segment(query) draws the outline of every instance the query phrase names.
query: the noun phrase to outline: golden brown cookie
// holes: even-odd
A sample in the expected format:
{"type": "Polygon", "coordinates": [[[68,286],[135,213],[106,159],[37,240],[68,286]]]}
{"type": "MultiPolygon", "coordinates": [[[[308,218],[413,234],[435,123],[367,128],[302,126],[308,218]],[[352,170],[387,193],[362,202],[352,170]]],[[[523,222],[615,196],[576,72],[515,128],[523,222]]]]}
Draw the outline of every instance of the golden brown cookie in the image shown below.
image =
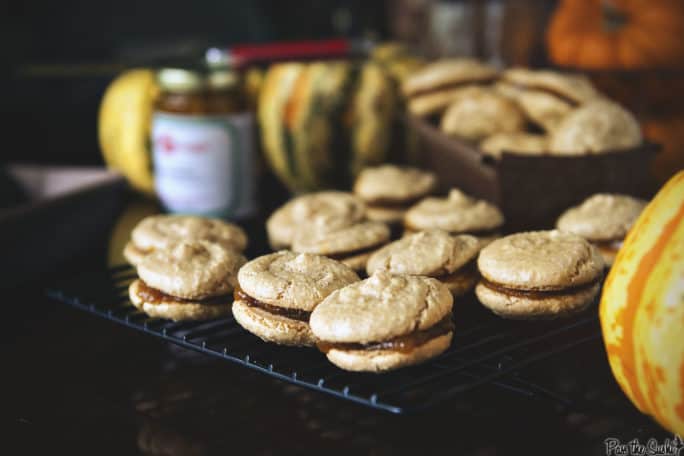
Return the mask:
{"type": "Polygon", "coordinates": [[[551,135],[549,142],[549,152],[559,155],[573,155],[592,154],[629,149],[639,146],[642,142],[642,137],[639,125],[634,116],[616,103],[606,100],[598,100],[584,104],[566,116],[551,135]]]}
{"type": "Polygon", "coordinates": [[[131,241],[124,247],[124,256],[131,264],[136,265],[147,255],[158,249],[164,248],[179,241],[204,240],[220,244],[238,251],[244,250],[247,244],[247,237],[243,230],[236,225],[220,220],[195,216],[175,215],[157,215],[144,218],[131,232],[131,241]]]}
{"type": "Polygon", "coordinates": [[[288,251],[283,251],[259,257],[245,264],[238,273],[239,288],[235,292],[235,300],[233,306],[233,314],[237,322],[246,329],[264,340],[285,345],[309,346],[314,344],[315,340],[308,323],[311,311],[326,297],[335,290],[359,280],[352,269],[337,261],[321,256],[309,254],[298,254],[288,251]]]}
{"type": "Polygon", "coordinates": [[[336,191],[325,191],[305,195],[294,198],[274,212],[267,221],[266,226],[270,244],[273,249],[288,248],[292,243],[296,230],[306,224],[321,222],[333,226],[351,225],[360,221],[365,217],[365,205],[361,199],[349,193],[336,191]]]}
{"type": "Polygon", "coordinates": [[[611,265],[627,233],[645,207],[648,202],[627,195],[611,194],[596,194],[587,199],[580,205],[566,210],[557,221],[556,227],[560,230],[576,234],[595,244],[602,254],[607,265],[611,265]]]}
{"type": "Polygon", "coordinates": [[[487,237],[494,236],[504,223],[504,217],[500,210],[494,205],[486,201],[470,197],[457,189],[452,189],[447,198],[427,197],[409,209],[405,215],[404,220],[405,228],[410,231],[420,231],[434,229],[440,229],[453,234],[470,234],[480,237],[487,237]]]}
{"type": "Polygon", "coordinates": [[[475,260],[480,249],[480,242],[474,236],[466,235],[451,236],[447,232],[439,230],[429,230],[407,235],[400,239],[389,244],[375,252],[368,261],[366,269],[369,276],[378,271],[384,271],[394,274],[422,275],[435,278],[445,283],[455,296],[460,296],[473,288],[478,278],[475,264],[475,260]]]}
{"type": "Polygon", "coordinates": [[[394,165],[383,165],[377,167],[367,168],[362,171],[357,178],[354,185],[354,193],[366,203],[367,210],[366,215],[369,220],[390,223],[396,223],[401,221],[406,210],[419,199],[427,195],[433,191],[436,185],[436,178],[433,173],[410,167],[402,167],[394,165]]]}
{"type": "Polygon", "coordinates": [[[525,127],[525,118],[515,102],[504,96],[492,90],[482,90],[475,91],[470,95],[461,95],[449,105],[442,118],[440,128],[447,135],[454,136],[476,141],[496,133],[503,132],[508,133],[520,131],[525,127]]]}
{"type": "Polygon", "coordinates": [[[473,59],[462,58],[460,59],[443,59],[427,65],[406,79],[402,86],[402,91],[405,95],[410,97],[430,91],[439,90],[470,84],[492,81],[497,75],[497,69],[484,63],[473,59]]]}
{"type": "Polygon", "coordinates": [[[482,279],[476,288],[476,294],[481,303],[500,316],[507,318],[554,318],[581,311],[592,303],[599,290],[604,264],[598,250],[588,242],[579,236],[554,230],[518,233],[497,240],[482,249],[478,258],[478,266],[482,279]]]}
{"type": "Polygon", "coordinates": [[[496,87],[500,92],[515,100],[525,113],[529,119],[548,131],[553,131],[567,114],[582,104],[598,98],[599,94],[586,76],[566,74],[547,70],[533,70],[522,68],[512,68],[503,73],[496,87]]]}
{"type": "Polygon", "coordinates": [[[377,272],[367,279],[347,286],[332,293],[312,312],[310,323],[313,332],[319,340],[318,346],[334,364],[346,370],[380,372],[420,363],[438,355],[449,347],[454,327],[451,322],[452,296],[446,286],[434,279],[421,276],[394,275],[384,272],[377,272]]]}
{"type": "Polygon", "coordinates": [[[157,249],[143,259],[137,267],[139,278],[129,286],[129,295],[132,303],[150,316],[178,320],[197,320],[213,318],[230,313],[231,293],[237,281],[236,276],[238,270],[246,260],[241,254],[220,244],[204,241],[182,241],[162,249],[157,249]]]}
{"type": "Polygon", "coordinates": [[[365,271],[365,263],[370,254],[389,241],[390,231],[386,224],[378,222],[363,222],[341,227],[329,225],[323,222],[310,223],[298,231],[293,241],[292,250],[296,252],[323,255],[337,260],[348,265],[357,271],[365,271]]]}

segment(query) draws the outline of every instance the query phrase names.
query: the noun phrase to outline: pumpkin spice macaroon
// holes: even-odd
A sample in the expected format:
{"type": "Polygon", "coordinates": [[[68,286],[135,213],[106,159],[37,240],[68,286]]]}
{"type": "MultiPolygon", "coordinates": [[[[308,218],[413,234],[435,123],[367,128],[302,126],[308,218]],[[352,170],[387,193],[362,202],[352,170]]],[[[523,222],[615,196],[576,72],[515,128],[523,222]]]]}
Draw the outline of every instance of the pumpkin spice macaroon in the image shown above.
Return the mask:
{"type": "Polygon", "coordinates": [[[322,256],[307,254],[298,254],[288,251],[281,251],[254,259],[243,266],[238,273],[239,287],[235,289],[232,312],[236,320],[242,327],[264,340],[284,345],[305,346],[313,346],[316,340],[309,326],[309,318],[312,310],[333,291],[360,280],[353,270],[339,262],[322,256]]]}
{"type": "Polygon", "coordinates": [[[366,208],[363,200],[349,193],[337,191],[323,191],[300,196],[294,198],[273,212],[266,222],[266,227],[270,245],[274,250],[287,248],[291,247],[296,231],[304,225],[315,223],[320,220],[331,226],[343,226],[353,224],[364,220],[366,208]]]}
{"type": "Polygon", "coordinates": [[[367,219],[391,224],[400,223],[406,210],[413,204],[433,191],[436,185],[436,178],[433,173],[415,168],[392,165],[384,165],[376,167],[365,168],[356,179],[353,192],[366,203],[366,215],[367,219]]]}
{"type": "Polygon", "coordinates": [[[312,312],[310,323],[314,335],[320,340],[316,344],[332,363],[345,370],[378,372],[391,370],[423,362],[439,355],[449,347],[453,335],[452,312],[453,298],[447,287],[436,279],[421,276],[393,275],[382,271],[377,272],[367,279],[347,286],[332,293],[312,312]]]}
{"type": "Polygon", "coordinates": [[[154,215],[145,218],[137,224],[131,233],[131,239],[124,248],[124,256],[129,263],[136,266],[147,255],[158,249],[162,249],[177,242],[185,240],[204,240],[217,243],[240,252],[244,250],[247,244],[247,237],[245,233],[239,226],[220,220],[195,216],[179,215],[154,215]]]}
{"type": "Polygon", "coordinates": [[[515,319],[549,319],[577,313],[590,305],[598,295],[604,267],[603,259],[595,247],[580,236],[554,230],[517,233],[494,241],[481,251],[477,263],[482,279],[474,289],[480,302],[501,317],[515,319]]]}
{"type": "Polygon", "coordinates": [[[367,266],[368,276],[377,271],[384,271],[395,274],[421,275],[436,278],[446,285],[454,296],[460,296],[465,294],[473,288],[479,279],[476,263],[476,258],[480,248],[480,242],[474,236],[466,235],[451,236],[447,232],[439,230],[430,230],[407,235],[402,238],[387,245],[373,254],[368,261],[367,266]]]}
{"type": "Polygon", "coordinates": [[[528,118],[547,131],[553,131],[567,114],[580,105],[600,96],[586,76],[567,74],[546,70],[532,70],[524,68],[512,68],[502,73],[501,78],[496,87],[502,93],[516,101],[528,118]]]}
{"type": "Polygon", "coordinates": [[[181,241],[154,252],[144,257],[137,267],[139,278],[129,285],[129,296],[133,305],[152,317],[165,318],[177,321],[188,320],[206,320],[230,314],[232,301],[232,291],[237,282],[236,276],[238,269],[247,261],[241,254],[220,244],[204,241],[181,241]]]}
{"type": "Polygon", "coordinates": [[[619,151],[638,147],[642,142],[642,136],[639,124],[635,117],[628,111],[616,103],[606,100],[597,100],[585,104],[564,117],[549,139],[549,150],[552,154],[561,155],[573,155],[596,154],[619,151]]]}
{"type": "Polygon", "coordinates": [[[483,242],[488,242],[499,236],[499,232],[504,222],[503,214],[496,206],[486,201],[470,197],[454,187],[446,198],[440,197],[427,197],[409,209],[405,215],[404,220],[405,229],[410,232],[434,229],[440,229],[453,234],[470,234],[477,237],[483,242]]]}
{"type": "Polygon", "coordinates": [[[462,58],[460,59],[443,59],[427,65],[405,79],[402,85],[401,90],[408,100],[408,111],[414,115],[423,117],[441,114],[451,103],[462,94],[462,90],[470,86],[490,83],[497,77],[498,69],[474,59],[462,58]]]}
{"type": "Polygon", "coordinates": [[[596,194],[587,199],[580,205],[566,210],[558,219],[556,227],[560,230],[576,234],[593,243],[599,250],[608,266],[612,265],[626,235],[647,204],[646,201],[625,195],[613,194],[596,194]]]}
{"type": "Polygon", "coordinates": [[[323,219],[304,227],[298,231],[293,242],[292,250],[299,253],[309,253],[323,255],[341,262],[347,265],[357,272],[364,272],[367,261],[371,254],[388,242],[390,238],[390,230],[386,224],[379,222],[363,222],[341,227],[328,225],[323,219]]]}

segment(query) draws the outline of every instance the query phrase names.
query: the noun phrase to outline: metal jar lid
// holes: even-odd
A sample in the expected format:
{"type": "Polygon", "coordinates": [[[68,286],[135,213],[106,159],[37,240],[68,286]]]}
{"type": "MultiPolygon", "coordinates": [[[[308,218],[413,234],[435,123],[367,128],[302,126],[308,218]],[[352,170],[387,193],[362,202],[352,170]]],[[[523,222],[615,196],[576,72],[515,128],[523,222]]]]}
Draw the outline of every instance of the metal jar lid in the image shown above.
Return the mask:
{"type": "Polygon", "coordinates": [[[206,85],[205,77],[201,72],[190,68],[174,67],[166,67],[157,71],[157,81],[161,89],[169,92],[188,93],[198,92],[204,89],[206,85]]]}

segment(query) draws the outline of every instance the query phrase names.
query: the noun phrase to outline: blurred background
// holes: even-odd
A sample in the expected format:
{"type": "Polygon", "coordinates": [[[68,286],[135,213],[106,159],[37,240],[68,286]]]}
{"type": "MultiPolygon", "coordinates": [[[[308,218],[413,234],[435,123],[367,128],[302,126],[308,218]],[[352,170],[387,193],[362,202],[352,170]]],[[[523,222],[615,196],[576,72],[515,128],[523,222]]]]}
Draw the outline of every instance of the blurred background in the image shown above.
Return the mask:
{"type": "MultiPolygon", "coordinates": [[[[2,108],[9,123],[5,128],[5,145],[1,154],[3,162],[12,161],[69,164],[102,164],[97,141],[97,108],[106,87],[117,74],[128,67],[151,66],[171,57],[199,55],[209,46],[289,40],[341,37],[401,42],[427,58],[447,55],[476,56],[500,65],[557,66],[589,71],[601,89],[636,112],[648,137],[664,144],[669,158],[660,160],[670,167],[678,167],[684,146],[684,110],[682,100],[682,61],[656,62],[651,49],[634,49],[642,60],[626,69],[619,59],[632,36],[649,35],[653,46],[667,48],[669,40],[681,40],[681,35],[664,36],[653,31],[653,20],[646,20],[654,4],[678,4],[668,0],[632,2],[569,1],[586,7],[573,13],[586,15],[586,24],[594,24],[596,4],[614,3],[601,24],[608,34],[620,29],[614,54],[597,58],[605,63],[597,71],[595,59],[574,58],[560,62],[549,57],[550,38],[546,33],[549,21],[559,3],[551,0],[373,0],[318,0],[314,2],[265,0],[183,2],[176,0],[93,2],[66,0],[58,2],[8,2],[3,8],[3,54],[8,61],[2,108]]],[[[588,28],[576,31],[590,48],[601,31],[588,28]]]]}

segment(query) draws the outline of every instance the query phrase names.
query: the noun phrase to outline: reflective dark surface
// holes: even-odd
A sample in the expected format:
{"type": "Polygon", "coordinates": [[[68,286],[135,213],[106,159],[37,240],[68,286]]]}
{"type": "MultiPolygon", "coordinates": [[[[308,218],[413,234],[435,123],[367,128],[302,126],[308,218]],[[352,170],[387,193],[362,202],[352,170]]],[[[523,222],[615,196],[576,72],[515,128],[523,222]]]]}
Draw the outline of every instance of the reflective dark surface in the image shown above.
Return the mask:
{"type": "Polygon", "coordinates": [[[226,362],[199,355],[73,309],[44,297],[41,289],[57,275],[69,276],[105,263],[106,252],[96,246],[52,276],[40,277],[21,287],[4,292],[4,331],[0,332],[4,399],[1,409],[5,448],[22,448],[18,454],[55,453],[182,455],[228,454],[462,454],[485,455],[518,454],[605,454],[604,439],[612,436],[625,441],[655,437],[662,441],[668,434],[648,418],[639,414],[627,401],[611,377],[601,342],[586,344],[561,359],[550,360],[525,373],[528,379],[549,388],[551,393],[574,398],[581,410],[562,409],[553,401],[530,398],[493,387],[484,387],[420,415],[394,416],[293,386],[226,362]]]}

